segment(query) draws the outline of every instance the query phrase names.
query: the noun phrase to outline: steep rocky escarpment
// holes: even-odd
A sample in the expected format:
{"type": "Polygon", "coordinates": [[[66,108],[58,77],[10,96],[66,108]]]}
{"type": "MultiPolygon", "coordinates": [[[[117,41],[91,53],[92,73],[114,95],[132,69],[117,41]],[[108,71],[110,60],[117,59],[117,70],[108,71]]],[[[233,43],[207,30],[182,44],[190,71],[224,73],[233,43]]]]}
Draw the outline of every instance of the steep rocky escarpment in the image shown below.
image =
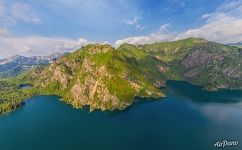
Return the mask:
{"type": "Polygon", "coordinates": [[[165,96],[159,89],[159,88],[164,82],[158,73],[160,72],[158,67],[154,66],[154,68],[147,68],[147,63],[143,62],[145,58],[150,56],[151,62],[158,65],[160,63],[149,55],[149,54],[141,50],[131,51],[124,47],[117,50],[108,45],[93,44],[82,48],[74,53],[63,57],[38,74],[32,71],[32,77],[34,81],[34,85],[41,90],[42,93],[59,95],[63,97],[64,101],[71,104],[77,108],[81,108],[86,105],[90,106],[90,110],[97,109],[106,110],[123,109],[132,104],[133,101],[136,96],[143,97],[151,97],[156,98],[165,96]]]}
{"type": "Polygon", "coordinates": [[[226,68],[222,70],[223,75],[224,75],[231,78],[237,78],[241,79],[242,77],[242,73],[240,69],[236,67],[229,67],[231,66],[227,67],[226,68]]]}
{"type": "Polygon", "coordinates": [[[223,56],[217,54],[211,53],[207,52],[209,51],[204,50],[200,49],[202,50],[195,50],[193,51],[185,57],[182,61],[182,66],[183,64],[186,68],[190,68],[198,66],[206,66],[212,63],[220,62],[224,59],[223,56]]]}

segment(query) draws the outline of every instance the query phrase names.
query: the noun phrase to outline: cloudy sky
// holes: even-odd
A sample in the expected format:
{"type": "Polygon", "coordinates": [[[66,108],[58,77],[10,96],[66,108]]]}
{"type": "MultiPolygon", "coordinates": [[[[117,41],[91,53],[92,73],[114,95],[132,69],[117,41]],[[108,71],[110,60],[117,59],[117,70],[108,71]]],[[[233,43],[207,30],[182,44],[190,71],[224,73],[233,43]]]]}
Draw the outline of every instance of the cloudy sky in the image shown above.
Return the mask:
{"type": "Polygon", "coordinates": [[[226,44],[237,43],[242,43],[242,0],[87,0],[40,0],[36,1],[30,0],[0,0],[0,58],[16,55],[32,56],[33,55],[47,55],[57,51],[69,51],[90,43],[108,43],[114,46],[118,46],[123,43],[138,44],[177,40],[189,37],[201,37],[226,44]]]}

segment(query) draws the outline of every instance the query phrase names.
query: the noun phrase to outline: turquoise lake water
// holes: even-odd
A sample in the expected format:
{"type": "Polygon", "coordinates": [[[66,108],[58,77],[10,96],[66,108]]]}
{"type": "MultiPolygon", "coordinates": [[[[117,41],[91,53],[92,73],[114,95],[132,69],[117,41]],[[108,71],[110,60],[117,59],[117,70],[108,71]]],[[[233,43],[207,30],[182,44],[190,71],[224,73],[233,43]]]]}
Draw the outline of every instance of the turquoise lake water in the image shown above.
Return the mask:
{"type": "Polygon", "coordinates": [[[230,149],[241,150],[242,134],[242,91],[232,91],[224,90],[217,92],[208,92],[184,82],[169,81],[167,91],[169,97],[159,100],[144,101],[140,99],[134,105],[123,111],[105,112],[96,111],[89,113],[85,110],[77,110],[66,104],[58,100],[59,98],[55,96],[37,96],[32,98],[27,101],[25,106],[11,113],[0,116],[0,150],[207,150],[214,149],[214,143],[220,140],[239,141],[239,145],[235,147],[225,148],[220,149],[230,149]]]}

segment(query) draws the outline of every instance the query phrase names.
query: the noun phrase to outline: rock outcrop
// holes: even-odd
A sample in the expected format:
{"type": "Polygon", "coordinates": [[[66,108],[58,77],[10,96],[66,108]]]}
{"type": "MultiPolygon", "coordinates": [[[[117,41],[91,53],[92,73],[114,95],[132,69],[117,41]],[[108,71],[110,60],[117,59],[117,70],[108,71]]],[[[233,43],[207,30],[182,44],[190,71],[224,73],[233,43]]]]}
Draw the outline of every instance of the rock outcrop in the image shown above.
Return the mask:
{"type": "Polygon", "coordinates": [[[213,54],[208,52],[209,51],[203,50],[197,50],[193,51],[189,54],[183,59],[182,64],[183,65],[187,68],[189,68],[199,66],[205,66],[212,63],[219,61],[222,61],[224,58],[221,56],[217,54],[213,54]]]}

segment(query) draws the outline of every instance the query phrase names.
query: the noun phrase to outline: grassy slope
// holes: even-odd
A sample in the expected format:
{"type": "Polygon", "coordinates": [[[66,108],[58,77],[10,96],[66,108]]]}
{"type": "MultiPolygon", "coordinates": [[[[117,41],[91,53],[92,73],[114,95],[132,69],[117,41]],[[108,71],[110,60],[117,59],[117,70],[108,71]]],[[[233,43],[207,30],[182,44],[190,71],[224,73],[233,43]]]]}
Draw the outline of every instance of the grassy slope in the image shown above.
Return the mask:
{"type": "Polygon", "coordinates": [[[162,61],[167,63],[171,62],[175,60],[180,60],[188,53],[195,47],[193,46],[198,46],[203,44],[207,42],[207,41],[203,39],[193,38],[188,38],[188,39],[171,42],[166,42],[150,44],[140,45],[139,47],[146,50],[150,53],[155,56],[158,56],[162,61]]]}

